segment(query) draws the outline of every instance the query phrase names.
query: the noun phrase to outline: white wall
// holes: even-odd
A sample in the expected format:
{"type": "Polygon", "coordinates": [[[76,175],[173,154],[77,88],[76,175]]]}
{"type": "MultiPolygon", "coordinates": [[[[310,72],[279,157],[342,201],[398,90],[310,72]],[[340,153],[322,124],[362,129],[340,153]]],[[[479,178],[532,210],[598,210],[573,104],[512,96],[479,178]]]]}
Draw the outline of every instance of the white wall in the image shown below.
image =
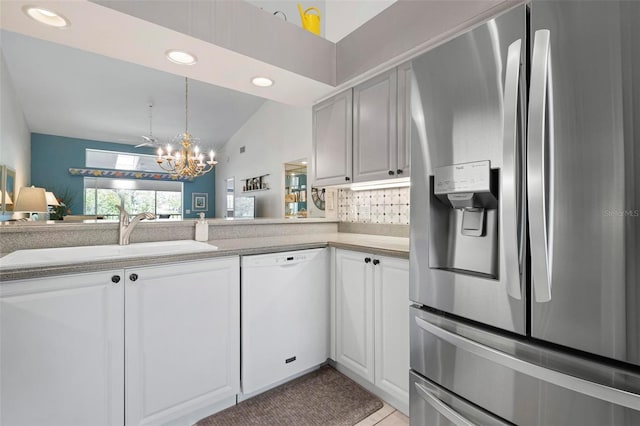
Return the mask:
{"type": "Polygon", "coordinates": [[[16,96],[14,85],[7,69],[4,56],[0,53],[0,164],[8,166],[16,171],[16,192],[21,187],[26,186],[30,184],[30,159],[31,155],[30,140],[30,131],[28,127],[19,101],[16,96]]]}
{"type": "Polygon", "coordinates": [[[359,0],[355,1],[335,0],[325,0],[324,29],[324,35],[327,40],[336,43],[344,37],[397,1],[398,0],[359,0]]]}
{"type": "Polygon", "coordinates": [[[272,101],[267,101],[226,144],[223,150],[216,155],[219,163],[216,167],[216,217],[224,217],[226,210],[226,178],[235,176],[235,195],[240,197],[244,179],[269,174],[267,179],[271,190],[247,193],[246,195],[256,196],[258,217],[284,218],[284,163],[302,159],[311,159],[312,117],[311,107],[300,107],[286,105],[272,101]],[[240,154],[239,149],[245,145],[245,152],[240,154]]]}

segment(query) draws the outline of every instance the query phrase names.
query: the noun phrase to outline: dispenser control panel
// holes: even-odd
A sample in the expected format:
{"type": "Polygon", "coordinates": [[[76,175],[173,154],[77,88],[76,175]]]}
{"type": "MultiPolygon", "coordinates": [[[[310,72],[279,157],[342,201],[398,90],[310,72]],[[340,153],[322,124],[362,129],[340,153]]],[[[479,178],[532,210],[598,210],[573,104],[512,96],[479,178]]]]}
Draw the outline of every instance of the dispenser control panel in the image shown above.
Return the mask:
{"type": "Polygon", "coordinates": [[[439,167],[435,169],[434,188],[434,195],[464,192],[467,193],[490,192],[490,160],[439,167]]]}

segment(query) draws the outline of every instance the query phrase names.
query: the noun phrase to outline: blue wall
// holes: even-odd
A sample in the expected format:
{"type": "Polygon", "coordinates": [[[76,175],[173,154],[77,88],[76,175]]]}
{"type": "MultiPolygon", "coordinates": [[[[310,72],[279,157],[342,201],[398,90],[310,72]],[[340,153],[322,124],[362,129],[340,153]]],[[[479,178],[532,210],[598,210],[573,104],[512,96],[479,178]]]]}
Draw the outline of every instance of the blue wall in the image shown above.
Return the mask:
{"type": "MultiPolygon", "coordinates": [[[[136,148],[132,145],[80,139],[34,133],[31,133],[31,184],[37,187],[63,189],[68,189],[76,195],[74,202],[71,206],[72,214],[83,214],[83,206],[84,178],[80,176],[71,176],[68,171],[69,168],[85,168],[85,148],[154,155],[155,151],[149,147],[136,148]]],[[[196,218],[200,212],[188,214],[184,214],[187,209],[191,210],[192,193],[208,193],[208,209],[205,217],[214,217],[215,213],[215,170],[191,182],[184,182],[183,190],[183,218],[196,218]]]]}

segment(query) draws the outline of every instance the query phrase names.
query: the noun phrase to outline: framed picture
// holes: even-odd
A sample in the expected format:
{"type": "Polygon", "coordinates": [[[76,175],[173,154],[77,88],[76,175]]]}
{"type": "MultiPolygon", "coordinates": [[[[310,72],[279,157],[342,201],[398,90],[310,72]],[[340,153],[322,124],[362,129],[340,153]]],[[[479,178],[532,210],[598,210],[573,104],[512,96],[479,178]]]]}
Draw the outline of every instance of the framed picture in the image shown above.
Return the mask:
{"type": "Polygon", "coordinates": [[[208,194],[206,193],[192,193],[192,211],[207,211],[208,209],[208,194]]]}

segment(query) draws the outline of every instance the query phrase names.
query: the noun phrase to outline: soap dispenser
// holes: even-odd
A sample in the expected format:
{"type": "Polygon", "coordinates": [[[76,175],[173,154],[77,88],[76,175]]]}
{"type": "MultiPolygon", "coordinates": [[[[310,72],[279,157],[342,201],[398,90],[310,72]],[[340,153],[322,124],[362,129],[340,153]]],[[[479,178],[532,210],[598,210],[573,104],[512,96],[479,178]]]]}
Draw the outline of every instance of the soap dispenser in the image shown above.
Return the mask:
{"type": "Polygon", "coordinates": [[[196,222],[195,229],[195,240],[199,241],[208,242],[208,224],[205,218],[205,213],[199,213],[200,219],[196,222]]]}

